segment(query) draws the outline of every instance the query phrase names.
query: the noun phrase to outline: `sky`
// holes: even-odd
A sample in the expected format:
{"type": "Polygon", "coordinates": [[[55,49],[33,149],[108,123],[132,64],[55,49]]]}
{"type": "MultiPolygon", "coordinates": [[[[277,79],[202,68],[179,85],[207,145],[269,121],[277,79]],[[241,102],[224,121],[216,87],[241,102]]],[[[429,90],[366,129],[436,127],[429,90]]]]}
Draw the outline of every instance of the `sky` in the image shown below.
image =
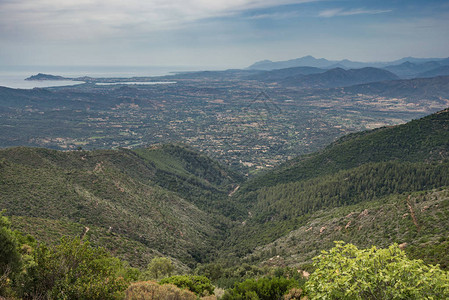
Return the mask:
{"type": "Polygon", "coordinates": [[[421,57],[449,57],[449,1],[423,0],[268,0],[0,0],[0,66],[34,65],[133,66],[195,66],[207,68],[244,68],[257,61],[268,59],[275,61],[291,59],[309,55],[319,58],[323,57],[332,60],[347,59],[359,61],[389,61],[408,56],[421,57]]]}

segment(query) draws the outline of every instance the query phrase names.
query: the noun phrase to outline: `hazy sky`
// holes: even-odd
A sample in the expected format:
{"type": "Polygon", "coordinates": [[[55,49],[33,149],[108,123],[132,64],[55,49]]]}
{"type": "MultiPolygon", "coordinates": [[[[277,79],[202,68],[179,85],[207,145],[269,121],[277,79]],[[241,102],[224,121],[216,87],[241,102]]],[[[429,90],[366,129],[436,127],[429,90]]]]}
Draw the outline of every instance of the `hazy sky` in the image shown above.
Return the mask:
{"type": "Polygon", "coordinates": [[[247,66],[261,59],[284,60],[309,55],[331,59],[347,59],[363,61],[381,61],[398,59],[405,56],[426,57],[449,57],[449,1],[418,0],[346,0],[342,1],[296,0],[0,0],[0,65],[113,65],[202,66],[226,68],[247,66]]]}

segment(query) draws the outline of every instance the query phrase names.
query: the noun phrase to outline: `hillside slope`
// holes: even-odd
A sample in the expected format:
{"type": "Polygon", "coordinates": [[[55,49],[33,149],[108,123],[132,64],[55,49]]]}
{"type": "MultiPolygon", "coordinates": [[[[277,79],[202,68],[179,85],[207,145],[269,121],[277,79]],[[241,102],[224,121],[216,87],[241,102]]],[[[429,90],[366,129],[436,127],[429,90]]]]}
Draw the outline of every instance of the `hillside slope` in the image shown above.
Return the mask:
{"type": "Polygon", "coordinates": [[[364,68],[345,70],[341,68],[334,68],[322,73],[315,74],[290,76],[281,81],[282,84],[301,88],[329,88],[349,86],[366,83],[392,80],[399,79],[396,75],[386,70],[369,67],[364,68]]]}
{"type": "Polygon", "coordinates": [[[342,91],[346,93],[375,95],[379,97],[405,99],[409,102],[420,103],[423,99],[436,100],[440,102],[447,101],[449,92],[449,76],[437,76],[439,77],[425,78],[420,78],[405,80],[397,80],[369,83],[342,88],[342,91]]]}
{"type": "Polygon", "coordinates": [[[293,67],[291,68],[277,69],[270,71],[264,71],[254,75],[249,76],[248,79],[259,80],[265,82],[274,82],[286,79],[293,76],[298,76],[298,78],[306,75],[322,73],[326,72],[328,70],[312,67],[293,67]]]}
{"type": "Polygon", "coordinates": [[[38,218],[46,220],[65,220],[65,222],[82,224],[84,226],[100,228],[102,232],[114,233],[144,246],[149,250],[176,258],[186,263],[192,263],[206,258],[207,254],[215,248],[223,231],[228,225],[227,217],[215,213],[215,205],[224,211],[233,212],[235,206],[227,200],[220,206],[221,199],[227,199],[228,192],[233,189],[238,177],[208,158],[185,147],[170,145],[132,151],[128,150],[108,150],[63,152],[37,148],[12,148],[0,150],[0,206],[7,209],[8,215],[38,218]]]}
{"type": "Polygon", "coordinates": [[[313,257],[319,255],[323,249],[331,249],[334,245],[334,241],[344,241],[365,248],[375,245],[379,247],[386,247],[394,243],[398,243],[403,247],[410,258],[421,259],[430,264],[438,264],[445,269],[449,269],[449,243],[446,225],[449,221],[449,188],[438,189],[412,193],[408,195],[395,194],[374,201],[330,209],[323,209],[312,214],[299,226],[285,235],[269,243],[257,247],[243,259],[249,262],[259,262],[263,265],[278,266],[288,265],[303,266],[311,263],[313,257]]]}
{"type": "MultiPolygon", "coordinates": [[[[235,196],[247,209],[248,215],[241,226],[235,228],[227,242],[231,247],[229,252],[241,257],[253,252],[256,247],[267,244],[312,221],[318,212],[355,205],[361,205],[396,195],[404,199],[411,193],[449,186],[449,108],[429,116],[401,125],[348,135],[335,142],[322,151],[290,161],[277,169],[246,182],[235,196]]],[[[444,216],[448,211],[440,211],[444,216]]]]}
{"type": "Polygon", "coordinates": [[[449,74],[449,66],[447,65],[445,66],[441,66],[437,68],[424,72],[418,74],[417,77],[423,78],[441,76],[448,76],[449,74]]]}

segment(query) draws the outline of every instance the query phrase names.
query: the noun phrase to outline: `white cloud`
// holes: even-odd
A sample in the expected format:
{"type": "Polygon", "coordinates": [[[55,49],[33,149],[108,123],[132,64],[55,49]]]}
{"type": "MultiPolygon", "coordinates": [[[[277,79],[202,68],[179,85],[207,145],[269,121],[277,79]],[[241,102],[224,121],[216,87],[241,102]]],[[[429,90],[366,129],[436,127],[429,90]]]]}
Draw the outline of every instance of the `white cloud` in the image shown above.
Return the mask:
{"type": "Polygon", "coordinates": [[[332,17],[337,15],[342,11],[344,10],[339,8],[337,9],[332,9],[321,11],[319,14],[320,17],[332,17]]]}
{"type": "Polygon", "coordinates": [[[296,17],[300,16],[298,12],[287,12],[285,13],[275,13],[257,14],[249,17],[247,18],[251,20],[266,19],[276,19],[274,20],[287,19],[296,17]]]}
{"type": "Polygon", "coordinates": [[[245,10],[272,7],[282,5],[312,2],[320,0],[188,0],[50,0],[0,0],[0,34],[7,35],[27,34],[31,37],[40,37],[60,39],[94,38],[98,36],[139,33],[157,31],[181,27],[197,20],[218,17],[228,16],[245,10]]]}
{"type": "Polygon", "coordinates": [[[337,9],[332,9],[321,11],[319,14],[320,17],[326,17],[343,16],[347,16],[365,14],[378,14],[391,12],[393,10],[373,10],[359,9],[345,10],[341,8],[335,8],[337,9]]]}

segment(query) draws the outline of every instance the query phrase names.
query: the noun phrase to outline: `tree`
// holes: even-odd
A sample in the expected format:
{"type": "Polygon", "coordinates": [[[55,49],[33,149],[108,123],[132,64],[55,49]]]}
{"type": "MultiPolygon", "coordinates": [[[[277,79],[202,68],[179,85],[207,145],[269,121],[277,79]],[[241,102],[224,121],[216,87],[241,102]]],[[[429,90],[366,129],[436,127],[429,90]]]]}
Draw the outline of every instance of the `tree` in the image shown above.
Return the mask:
{"type": "Polygon", "coordinates": [[[160,277],[164,277],[171,276],[174,270],[173,262],[169,259],[164,257],[156,257],[151,260],[147,267],[147,271],[145,272],[144,276],[149,278],[150,279],[159,279],[160,277]]]}
{"type": "Polygon", "coordinates": [[[314,258],[314,264],[315,270],[311,275],[305,287],[308,294],[311,298],[315,299],[449,299],[449,273],[442,271],[438,266],[427,266],[420,260],[409,260],[403,251],[395,244],[386,249],[378,249],[374,247],[364,250],[359,250],[356,246],[342,242],[336,242],[336,246],[328,251],[322,251],[322,254],[314,258]]]}

